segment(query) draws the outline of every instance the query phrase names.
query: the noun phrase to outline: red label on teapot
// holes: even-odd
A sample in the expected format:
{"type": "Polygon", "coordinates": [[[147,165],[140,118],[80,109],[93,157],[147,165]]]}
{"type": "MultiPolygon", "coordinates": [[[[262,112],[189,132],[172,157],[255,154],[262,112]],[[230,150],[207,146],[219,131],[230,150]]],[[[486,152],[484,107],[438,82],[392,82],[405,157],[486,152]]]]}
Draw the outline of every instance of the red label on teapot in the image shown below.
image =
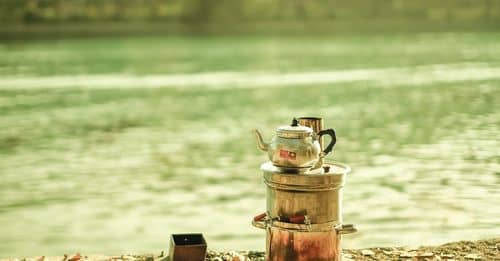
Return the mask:
{"type": "Polygon", "coordinates": [[[296,158],[296,153],[292,151],[282,150],[280,150],[280,157],[283,158],[293,160],[297,159],[296,158]]]}

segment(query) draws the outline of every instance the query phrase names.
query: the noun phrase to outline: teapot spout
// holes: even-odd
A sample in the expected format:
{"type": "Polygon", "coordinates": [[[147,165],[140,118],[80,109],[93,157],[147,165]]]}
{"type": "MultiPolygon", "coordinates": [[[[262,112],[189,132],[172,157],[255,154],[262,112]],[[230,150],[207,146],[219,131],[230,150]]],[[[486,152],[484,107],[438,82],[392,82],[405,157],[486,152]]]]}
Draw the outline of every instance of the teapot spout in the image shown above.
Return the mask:
{"type": "Polygon", "coordinates": [[[258,147],[260,149],[263,151],[268,151],[269,145],[269,143],[264,142],[264,141],[260,132],[256,129],[253,130],[253,131],[257,139],[258,147]]]}

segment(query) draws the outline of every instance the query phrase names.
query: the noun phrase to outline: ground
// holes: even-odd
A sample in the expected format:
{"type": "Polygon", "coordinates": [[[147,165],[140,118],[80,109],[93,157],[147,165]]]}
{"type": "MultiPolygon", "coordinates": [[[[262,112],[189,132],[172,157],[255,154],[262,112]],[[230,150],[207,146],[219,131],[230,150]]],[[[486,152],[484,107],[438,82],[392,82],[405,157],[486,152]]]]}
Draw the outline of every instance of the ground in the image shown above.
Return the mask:
{"type": "MultiPolygon", "coordinates": [[[[424,246],[417,248],[393,247],[382,247],[366,249],[345,249],[343,252],[344,256],[343,261],[356,260],[445,260],[449,261],[456,260],[500,260],[500,238],[496,238],[486,240],[453,242],[438,246],[424,246]]],[[[168,261],[167,252],[162,251],[158,254],[130,255],[111,256],[99,255],[86,255],[78,253],[73,255],[64,254],[63,256],[47,257],[42,256],[27,258],[20,258],[0,259],[0,261],[92,261],[97,260],[122,261],[168,261]]],[[[231,251],[223,252],[208,250],[206,261],[241,261],[264,260],[264,252],[256,251],[231,251]]]]}

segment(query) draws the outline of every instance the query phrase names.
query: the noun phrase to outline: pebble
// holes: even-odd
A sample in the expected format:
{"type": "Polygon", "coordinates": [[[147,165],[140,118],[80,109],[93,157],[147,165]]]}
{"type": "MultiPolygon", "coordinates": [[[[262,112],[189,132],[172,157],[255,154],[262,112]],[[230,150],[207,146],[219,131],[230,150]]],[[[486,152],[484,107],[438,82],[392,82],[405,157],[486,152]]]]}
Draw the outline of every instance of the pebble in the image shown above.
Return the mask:
{"type": "Polygon", "coordinates": [[[412,258],[416,256],[416,254],[415,253],[403,252],[398,256],[401,258],[412,258]]]}
{"type": "Polygon", "coordinates": [[[207,260],[214,261],[219,261],[217,260],[226,261],[243,261],[247,260],[246,255],[250,256],[250,251],[241,251],[240,253],[235,251],[223,252],[219,252],[212,250],[208,250],[207,253],[207,260]]]}
{"type": "Polygon", "coordinates": [[[464,257],[467,259],[480,260],[482,259],[481,256],[480,256],[476,254],[469,254],[464,257]]]}
{"type": "Polygon", "coordinates": [[[375,254],[372,250],[364,249],[366,250],[362,250],[362,255],[367,256],[374,256],[375,254]]]}
{"type": "Polygon", "coordinates": [[[452,254],[441,254],[441,257],[444,258],[448,258],[449,259],[454,258],[454,255],[452,254]]]}
{"type": "Polygon", "coordinates": [[[418,254],[418,257],[433,257],[434,255],[434,253],[430,252],[424,252],[426,253],[422,253],[418,254]]]}
{"type": "Polygon", "coordinates": [[[243,256],[238,254],[234,256],[233,255],[232,261],[244,261],[247,259],[243,256]]]}
{"type": "Polygon", "coordinates": [[[81,258],[82,257],[80,253],[76,253],[74,256],[67,260],[70,261],[79,261],[81,258]]]}

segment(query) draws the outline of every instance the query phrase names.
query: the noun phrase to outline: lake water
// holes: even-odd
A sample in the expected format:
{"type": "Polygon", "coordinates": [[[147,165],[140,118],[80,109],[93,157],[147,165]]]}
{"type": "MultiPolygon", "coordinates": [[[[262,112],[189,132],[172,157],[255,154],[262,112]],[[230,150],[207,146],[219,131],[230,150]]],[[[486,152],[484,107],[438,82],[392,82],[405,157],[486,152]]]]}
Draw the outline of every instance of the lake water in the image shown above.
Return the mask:
{"type": "Polygon", "coordinates": [[[345,236],[344,247],[357,247],[434,244],[500,236],[500,33],[439,33],[421,34],[355,35],[328,37],[257,37],[113,38],[0,42],[0,256],[60,255],[75,252],[110,254],[157,252],[167,250],[171,233],[202,232],[213,249],[264,249],[264,232],[250,226],[251,217],[265,210],[265,189],[259,167],[267,158],[257,147],[250,129],[259,128],[268,140],[276,127],[286,124],[295,116],[318,116],[337,131],[338,143],[330,158],[352,166],[344,191],[344,221],[358,225],[359,233],[345,236]]]}

